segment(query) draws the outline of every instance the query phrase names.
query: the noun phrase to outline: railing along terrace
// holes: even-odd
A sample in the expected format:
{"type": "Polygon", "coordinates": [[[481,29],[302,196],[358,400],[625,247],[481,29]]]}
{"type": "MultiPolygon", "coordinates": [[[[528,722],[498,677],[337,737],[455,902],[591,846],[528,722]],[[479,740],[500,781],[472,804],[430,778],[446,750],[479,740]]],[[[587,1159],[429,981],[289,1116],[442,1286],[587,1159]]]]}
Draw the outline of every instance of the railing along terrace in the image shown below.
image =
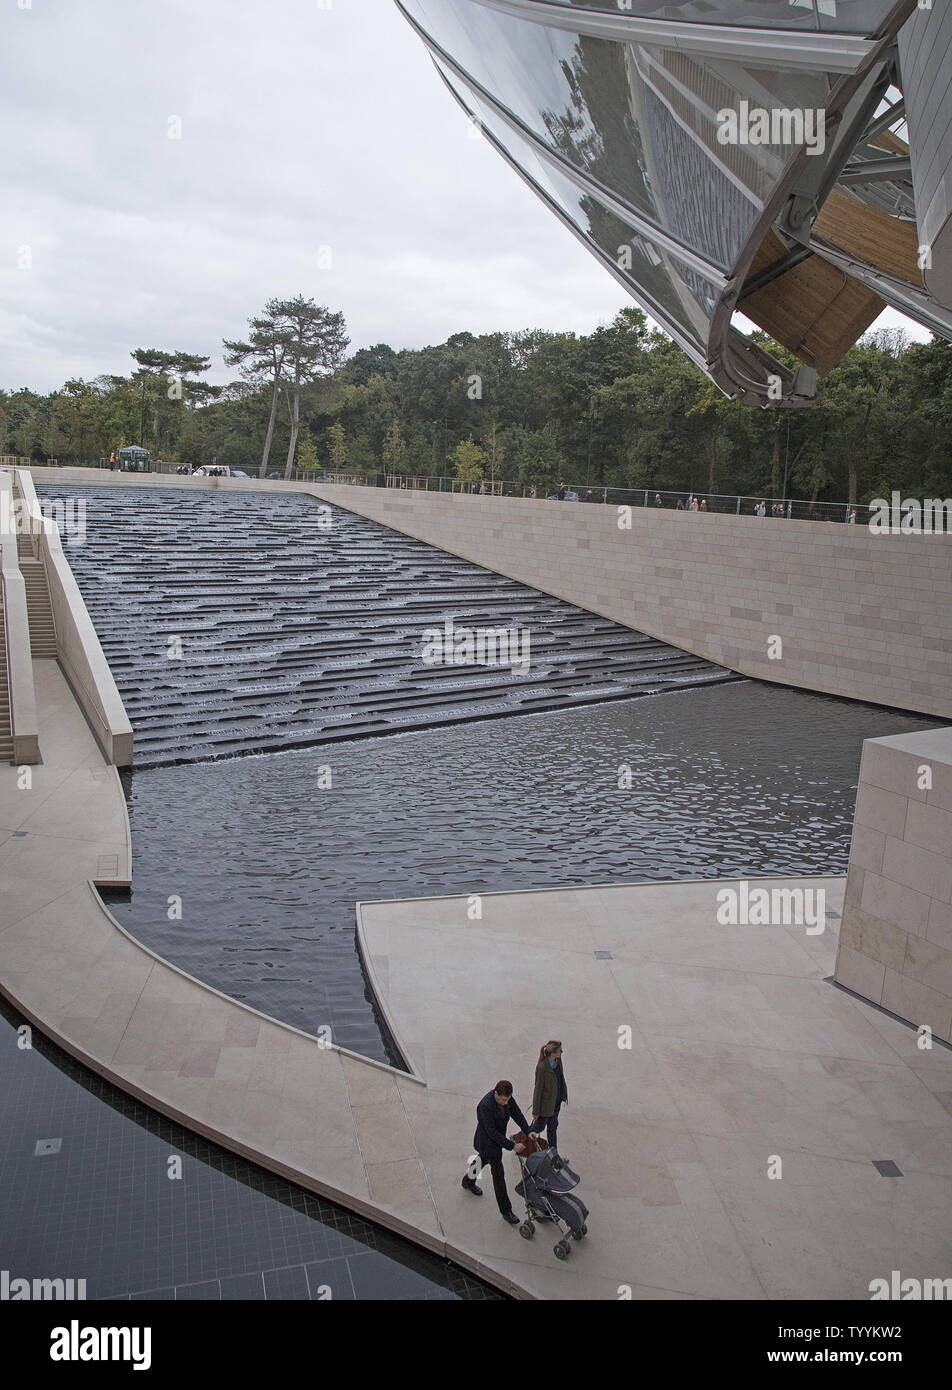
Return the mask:
{"type": "Polygon", "coordinates": [[[418,491],[461,492],[473,495],[489,495],[612,505],[623,505],[685,511],[710,512],[795,519],[825,520],[846,523],[866,524],[875,509],[863,504],[773,497],[768,494],[753,495],[719,494],[696,492],[689,489],[677,491],[646,488],[633,489],[584,484],[561,484],[554,490],[507,482],[461,483],[458,479],[445,477],[416,477],[388,474],[385,481],[388,487],[418,491]]]}
{"type": "MultiPolygon", "coordinates": [[[[701,512],[868,525],[873,518],[882,516],[882,508],[860,503],[771,496],[765,493],[745,495],[648,488],[630,488],[585,484],[561,484],[553,489],[499,479],[468,483],[446,475],[407,475],[366,470],[293,469],[288,477],[276,469],[267,471],[268,482],[305,482],[391,488],[403,490],[571,502],[701,512]]],[[[153,460],[147,472],[161,475],[190,474],[197,471],[175,461],[153,460]]],[[[108,459],[59,461],[59,467],[90,467],[110,470],[108,459]]],[[[260,477],[257,468],[249,467],[240,471],[240,476],[252,482],[260,477]]],[[[10,467],[13,460],[0,456],[0,467],[10,467]]],[[[34,466],[56,466],[56,461],[34,462],[34,466]]],[[[902,500],[921,501],[921,497],[902,500]]],[[[30,465],[18,460],[21,467],[30,465]]]]}

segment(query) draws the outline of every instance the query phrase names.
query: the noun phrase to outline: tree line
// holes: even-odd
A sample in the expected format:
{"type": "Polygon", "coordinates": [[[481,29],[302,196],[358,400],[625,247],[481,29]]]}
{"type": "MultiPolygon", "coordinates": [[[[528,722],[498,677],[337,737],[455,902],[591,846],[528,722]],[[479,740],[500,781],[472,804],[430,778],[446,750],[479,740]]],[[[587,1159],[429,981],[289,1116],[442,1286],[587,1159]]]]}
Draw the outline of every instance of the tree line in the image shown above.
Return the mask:
{"type": "MultiPolygon", "coordinates": [[[[212,360],[188,352],[136,348],[130,375],[68,380],[57,391],[0,390],[0,452],[68,462],[94,462],[127,443],[141,443],[158,458],[195,467],[212,461],[262,477],[323,470],[371,479],[383,473],[491,481],[548,491],[562,482],[586,488],[610,487],[864,503],[898,489],[905,495],[944,495],[952,491],[952,346],[941,340],[911,345],[900,329],[866,335],[819,384],[816,404],[803,410],[754,409],[727,400],[637,308],[627,307],[589,335],[539,330],[483,334],[455,333],[440,345],[399,350],[382,343],[346,355],[349,343],[344,315],[301,297],[269,301],[241,339],[223,340],[224,361],[237,372],[224,388],[203,382],[212,360]]],[[[792,355],[760,333],[753,336],[793,366],[792,355]]]]}

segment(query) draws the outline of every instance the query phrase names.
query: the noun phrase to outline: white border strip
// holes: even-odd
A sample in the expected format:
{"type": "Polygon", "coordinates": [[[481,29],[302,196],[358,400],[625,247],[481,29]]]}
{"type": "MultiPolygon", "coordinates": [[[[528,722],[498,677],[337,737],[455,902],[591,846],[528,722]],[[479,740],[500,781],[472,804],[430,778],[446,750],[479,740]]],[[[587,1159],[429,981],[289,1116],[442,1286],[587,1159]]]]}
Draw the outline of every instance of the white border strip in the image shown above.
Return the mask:
{"type": "Polygon", "coordinates": [[[856,72],[875,50],[876,43],[866,38],[821,32],[753,28],[645,18],[629,14],[613,14],[539,0],[473,0],[478,4],[520,20],[622,43],[642,43],[710,57],[718,57],[770,67],[794,68],[852,74],[856,72]]]}

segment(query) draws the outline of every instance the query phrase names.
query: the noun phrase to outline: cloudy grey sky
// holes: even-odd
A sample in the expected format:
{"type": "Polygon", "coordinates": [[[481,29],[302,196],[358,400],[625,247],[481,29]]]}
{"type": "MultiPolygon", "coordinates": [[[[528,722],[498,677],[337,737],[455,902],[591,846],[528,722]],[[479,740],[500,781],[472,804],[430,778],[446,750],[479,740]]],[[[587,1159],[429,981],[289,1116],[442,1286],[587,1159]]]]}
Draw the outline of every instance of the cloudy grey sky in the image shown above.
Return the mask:
{"type": "Polygon", "coordinates": [[[3,189],[0,211],[0,387],[50,390],[68,377],[130,372],[132,347],[149,346],[205,353],[213,358],[212,382],[230,379],[221,362],[221,339],[239,337],[268,298],[302,293],[345,313],[353,349],[384,340],[398,349],[442,341],[452,332],[539,327],[589,332],[626,302],[624,293],[481,139],[475,139],[420,43],[390,0],[3,0],[0,28],[3,189]]]}

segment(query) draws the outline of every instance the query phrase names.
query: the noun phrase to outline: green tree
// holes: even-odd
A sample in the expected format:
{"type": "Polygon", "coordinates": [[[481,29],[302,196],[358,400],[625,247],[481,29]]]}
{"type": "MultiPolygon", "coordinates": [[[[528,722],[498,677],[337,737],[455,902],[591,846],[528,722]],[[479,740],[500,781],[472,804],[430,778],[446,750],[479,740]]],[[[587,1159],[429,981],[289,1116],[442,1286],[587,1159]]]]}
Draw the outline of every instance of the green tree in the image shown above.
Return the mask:
{"type": "Polygon", "coordinates": [[[329,455],[331,463],[337,470],[346,466],[348,459],[348,447],[344,430],[338,421],[328,429],[329,455]]]}
{"type": "Polygon", "coordinates": [[[223,340],[224,360],[228,366],[240,366],[242,378],[257,389],[270,385],[271,391],[270,410],[258,477],[266,476],[273,439],[279,399],[289,345],[289,331],[283,319],[282,302],[274,298],[268,301],[262,314],[249,320],[250,331],[247,340],[223,340]]]}
{"type": "Polygon", "coordinates": [[[486,459],[490,480],[494,482],[500,474],[506,455],[506,448],[502,441],[502,433],[499,426],[498,411],[493,411],[485,430],[483,438],[486,459]]]}
{"type": "Polygon", "coordinates": [[[473,485],[482,481],[485,458],[483,451],[471,437],[458,444],[451,456],[451,462],[454,467],[456,478],[463,484],[473,485]]]}
{"type": "Polygon", "coordinates": [[[519,482],[526,487],[534,487],[543,497],[558,487],[565,469],[565,458],[555,439],[554,429],[550,426],[527,435],[520,451],[518,475],[519,482]]]}
{"type": "Polygon", "coordinates": [[[384,442],[382,453],[382,459],[386,471],[396,474],[400,474],[406,472],[407,448],[402,436],[398,421],[394,420],[389,427],[384,442]]]}
{"type": "Polygon", "coordinates": [[[320,465],[316,447],[306,426],[298,441],[297,454],[297,464],[300,469],[307,473],[316,471],[320,465]]]}
{"type": "Polygon", "coordinates": [[[161,448],[163,415],[167,423],[174,408],[170,403],[184,401],[204,401],[215,395],[218,389],[206,383],[189,380],[208,371],[211,363],[208,357],[182,351],[170,352],[153,348],[132,350],[131,355],[141,369],[133,375],[140,387],[140,443],[145,444],[145,413],[146,401],[150,401],[153,417],[152,442],[155,449],[161,448]]]}
{"type": "Polygon", "coordinates": [[[714,384],[707,379],[698,384],[698,393],[694,403],[689,406],[686,412],[687,417],[697,415],[706,417],[709,429],[709,460],[706,490],[707,494],[714,494],[717,489],[718,443],[723,430],[732,413],[732,404],[714,384]]]}
{"type": "Polygon", "coordinates": [[[285,333],[286,349],[286,388],[291,429],[284,477],[290,479],[300,422],[300,402],[302,389],[340,366],[348,341],[342,312],[331,313],[325,306],[319,306],[312,300],[299,295],[280,304],[280,319],[285,333]]]}

